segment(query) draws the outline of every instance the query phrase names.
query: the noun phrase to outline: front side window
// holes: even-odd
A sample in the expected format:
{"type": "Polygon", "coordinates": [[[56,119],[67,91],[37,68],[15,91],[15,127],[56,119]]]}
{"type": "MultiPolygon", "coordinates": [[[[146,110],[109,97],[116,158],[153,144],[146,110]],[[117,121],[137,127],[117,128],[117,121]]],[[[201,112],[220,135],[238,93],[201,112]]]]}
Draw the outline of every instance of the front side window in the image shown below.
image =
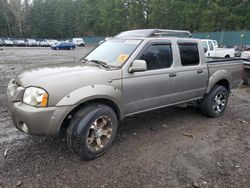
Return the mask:
{"type": "Polygon", "coordinates": [[[171,66],[173,62],[172,52],[171,45],[169,44],[157,44],[149,47],[140,55],[139,59],[141,60],[145,60],[147,64],[147,70],[151,70],[167,68],[171,67],[171,66]]]}
{"type": "Polygon", "coordinates": [[[200,61],[199,58],[199,52],[197,44],[185,43],[183,44],[178,44],[180,52],[181,62],[182,66],[191,66],[198,65],[200,61]]]}

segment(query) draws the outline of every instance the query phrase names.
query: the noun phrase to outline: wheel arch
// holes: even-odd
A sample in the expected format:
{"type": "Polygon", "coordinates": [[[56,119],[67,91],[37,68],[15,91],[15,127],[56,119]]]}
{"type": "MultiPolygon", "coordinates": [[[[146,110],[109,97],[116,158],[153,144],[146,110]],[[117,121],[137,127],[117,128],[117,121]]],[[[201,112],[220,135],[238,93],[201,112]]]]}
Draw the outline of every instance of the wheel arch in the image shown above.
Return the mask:
{"type": "Polygon", "coordinates": [[[219,81],[214,85],[218,85],[223,86],[229,91],[230,91],[230,85],[228,80],[224,79],[223,79],[219,81]]]}
{"type": "Polygon", "coordinates": [[[229,92],[230,90],[230,84],[228,80],[226,79],[222,79],[214,83],[214,85],[210,86],[209,91],[208,89],[206,93],[208,93],[217,85],[224,86],[229,92]]]}
{"type": "Polygon", "coordinates": [[[108,106],[112,109],[113,109],[118,119],[119,120],[123,119],[123,116],[121,110],[118,105],[113,100],[106,98],[92,98],[94,99],[90,99],[79,104],[68,113],[67,114],[64,118],[64,119],[61,124],[59,129],[59,133],[61,133],[65,131],[69,125],[70,122],[74,116],[79,110],[85,106],[92,104],[102,104],[108,106]]]}
{"type": "Polygon", "coordinates": [[[231,74],[227,71],[223,70],[220,71],[218,71],[213,74],[214,75],[209,78],[208,88],[207,86],[206,94],[207,94],[213,89],[215,85],[218,85],[225,86],[229,92],[231,89],[231,84],[232,78],[231,74]]]}

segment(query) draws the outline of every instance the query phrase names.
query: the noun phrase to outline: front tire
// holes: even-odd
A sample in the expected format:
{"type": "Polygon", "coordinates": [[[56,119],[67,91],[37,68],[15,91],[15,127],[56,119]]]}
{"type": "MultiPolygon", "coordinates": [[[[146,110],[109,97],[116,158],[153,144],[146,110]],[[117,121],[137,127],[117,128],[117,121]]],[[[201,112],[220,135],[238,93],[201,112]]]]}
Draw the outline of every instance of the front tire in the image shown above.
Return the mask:
{"type": "Polygon", "coordinates": [[[114,111],[109,107],[105,105],[99,104],[91,104],[81,109],[76,113],[69,126],[67,130],[67,141],[69,149],[76,153],[80,155],[83,160],[91,160],[96,158],[104,154],[111,146],[114,140],[117,133],[118,126],[118,122],[117,117],[114,111]]]}
{"type": "Polygon", "coordinates": [[[222,116],[226,108],[228,101],[229,95],[229,91],[223,86],[217,85],[208,93],[210,94],[205,95],[200,104],[200,109],[203,115],[207,116],[208,117],[217,117],[222,116]]]}

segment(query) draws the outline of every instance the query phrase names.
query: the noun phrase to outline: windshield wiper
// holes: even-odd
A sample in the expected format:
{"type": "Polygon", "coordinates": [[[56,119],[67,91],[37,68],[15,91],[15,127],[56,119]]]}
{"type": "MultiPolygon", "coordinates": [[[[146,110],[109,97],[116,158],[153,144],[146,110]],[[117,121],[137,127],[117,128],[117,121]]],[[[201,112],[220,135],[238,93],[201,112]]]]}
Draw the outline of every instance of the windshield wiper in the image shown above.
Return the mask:
{"type": "Polygon", "coordinates": [[[87,59],[85,58],[81,58],[79,61],[82,63],[86,63],[87,61],[87,59]]]}
{"type": "Polygon", "coordinates": [[[109,66],[106,62],[98,60],[89,60],[86,62],[92,62],[102,66],[106,68],[110,68],[110,64],[109,66]]]}

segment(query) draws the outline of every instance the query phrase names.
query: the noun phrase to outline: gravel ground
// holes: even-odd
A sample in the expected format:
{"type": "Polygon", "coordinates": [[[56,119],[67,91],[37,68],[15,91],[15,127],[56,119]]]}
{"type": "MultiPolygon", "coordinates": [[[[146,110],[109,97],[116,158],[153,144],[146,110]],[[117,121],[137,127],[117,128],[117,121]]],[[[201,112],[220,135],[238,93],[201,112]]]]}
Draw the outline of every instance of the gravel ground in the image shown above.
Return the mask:
{"type": "Polygon", "coordinates": [[[182,188],[187,187],[236,188],[250,188],[250,118],[249,114],[250,104],[250,87],[240,87],[232,92],[227,109],[223,117],[214,119],[203,117],[195,107],[182,108],[178,107],[167,108],[131,117],[121,122],[117,138],[113,147],[103,157],[87,162],[80,160],[78,156],[70,152],[63,137],[54,139],[43,137],[28,136],[14,128],[6,108],[6,99],[5,92],[9,79],[15,77],[23,70],[31,67],[49,64],[68,62],[73,63],[89,51],[91,47],[79,48],[72,51],[53,51],[48,48],[3,48],[0,52],[0,187],[102,187],[175,187],[182,188]]]}

